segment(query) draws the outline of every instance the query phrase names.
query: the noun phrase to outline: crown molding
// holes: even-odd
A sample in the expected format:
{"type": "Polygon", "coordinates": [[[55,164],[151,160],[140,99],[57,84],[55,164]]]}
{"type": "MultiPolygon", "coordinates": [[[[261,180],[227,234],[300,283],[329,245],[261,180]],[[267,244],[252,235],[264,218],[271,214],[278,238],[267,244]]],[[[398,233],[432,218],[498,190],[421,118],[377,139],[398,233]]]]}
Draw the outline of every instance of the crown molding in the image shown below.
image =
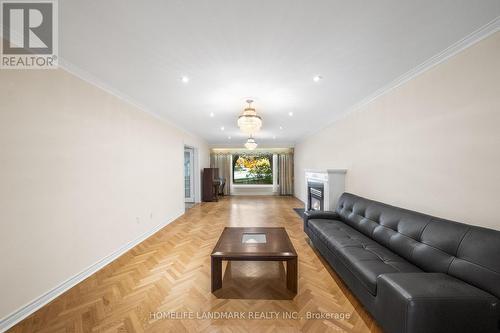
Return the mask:
{"type": "Polygon", "coordinates": [[[352,113],[369,104],[381,96],[386,94],[400,86],[408,82],[468,48],[495,33],[500,31],[500,16],[499,16],[482,27],[433,56],[419,65],[413,68],[397,78],[356,103],[328,121],[322,126],[316,128],[312,131],[296,141],[296,144],[300,144],[301,142],[333,124],[335,122],[348,116],[352,113]]]}
{"type": "Polygon", "coordinates": [[[131,105],[157,119],[164,122],[173,127],[193,137],[198,138],[208,144],[206,140],[198,135],[195,134],[168,118],[160,115],[136,100],[127,94],[112,87],[101,80],[94,75],[59,56],[59,68],[60,68],[82,80],[131,105]]]}

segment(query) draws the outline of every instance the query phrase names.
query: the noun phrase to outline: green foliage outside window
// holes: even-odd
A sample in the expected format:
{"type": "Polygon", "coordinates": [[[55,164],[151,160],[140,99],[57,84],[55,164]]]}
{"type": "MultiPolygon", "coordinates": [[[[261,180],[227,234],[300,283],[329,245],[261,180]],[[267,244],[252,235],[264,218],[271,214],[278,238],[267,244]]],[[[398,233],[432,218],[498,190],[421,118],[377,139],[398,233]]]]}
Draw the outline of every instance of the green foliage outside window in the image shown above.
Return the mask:
{"type": "Polygon", "coordinates": [[[272,159],[272,154],[251,155],[235,154],[233,157],[233,184],[273,184],[272,159]]]}

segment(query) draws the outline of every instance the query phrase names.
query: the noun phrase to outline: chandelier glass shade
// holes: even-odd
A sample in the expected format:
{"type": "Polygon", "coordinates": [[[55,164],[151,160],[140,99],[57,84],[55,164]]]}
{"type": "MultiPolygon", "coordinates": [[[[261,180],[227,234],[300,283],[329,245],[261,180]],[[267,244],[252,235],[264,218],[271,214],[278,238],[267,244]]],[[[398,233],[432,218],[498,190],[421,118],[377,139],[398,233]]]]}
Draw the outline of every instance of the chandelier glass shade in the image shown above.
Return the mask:
{"type": "Polygon", "coordinates": [[[259,131],[262,126],[262,120],[260,116],[258,116],[256,110],[251,106],[252,100],[247,100],[248,106],[239,117],[237,122],[238,126],[243,133],[250,135],[255,133],[259,131]]]}
{"type": "Polygon", "coordinates": [[[247,149],[252,150],[256,149],[258,145],[257,144],[253,138],[251,137],[249,137],[247,141],[244,145],[247,149]]]}

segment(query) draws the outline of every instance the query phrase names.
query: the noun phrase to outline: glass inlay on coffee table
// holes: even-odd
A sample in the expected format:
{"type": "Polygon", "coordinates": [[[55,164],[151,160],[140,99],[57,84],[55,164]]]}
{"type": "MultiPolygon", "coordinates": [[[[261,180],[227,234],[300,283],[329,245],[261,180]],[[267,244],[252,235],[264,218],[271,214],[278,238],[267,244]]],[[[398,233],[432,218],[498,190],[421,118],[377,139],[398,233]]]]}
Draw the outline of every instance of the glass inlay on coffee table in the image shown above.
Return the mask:
{"type": "Polygon", "coordinates": [[[243,233],[242,238],[242,243],[251,244],[262,244],[267,243],[266,234],[262,233],[243,233]]]}

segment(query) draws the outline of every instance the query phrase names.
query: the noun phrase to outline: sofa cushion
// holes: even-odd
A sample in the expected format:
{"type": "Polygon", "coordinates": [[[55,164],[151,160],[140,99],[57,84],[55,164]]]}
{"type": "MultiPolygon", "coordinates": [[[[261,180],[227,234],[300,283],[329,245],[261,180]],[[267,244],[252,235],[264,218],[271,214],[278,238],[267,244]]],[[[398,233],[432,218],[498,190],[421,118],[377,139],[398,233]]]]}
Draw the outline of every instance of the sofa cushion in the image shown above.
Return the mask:
{"type": "Polygon", "coordinates": [[[345,246],[375,244],[375,242],[344,223],[338,220],[316,219],[312,219],[308,221],[309,226],[314,233],[326,244],[328,248],[334,252],[336,252],[338,248],[345,246]]]}
{"type": "Polygon", "coordinates": [[[377,247],[368,247],[364,248],[348,247],[342,248],[340,251],[340,256],[343,260],[344,263],[365,286],[372,295],[377,295],[377,279],[380,275],[388,273],[399,273],[422,272],[419,268],[409,263],[400,257],[393,254],[387,257],[377,255],[377,250],[380,250],[380,245],[377,247]]]}
{"type": "Polygon", "coordinates": [[[362,283],[371,294],[376,295],[377,286],[376,281],[378,276],[386,273],[409,272],[421,272],[419,268],[411,264],[391,251],[340,221],[320,219],[313,219],[308,221],[309,226],[314,233],[321,239],[332,252],[338,256],[347,267],[362,283]]]}

